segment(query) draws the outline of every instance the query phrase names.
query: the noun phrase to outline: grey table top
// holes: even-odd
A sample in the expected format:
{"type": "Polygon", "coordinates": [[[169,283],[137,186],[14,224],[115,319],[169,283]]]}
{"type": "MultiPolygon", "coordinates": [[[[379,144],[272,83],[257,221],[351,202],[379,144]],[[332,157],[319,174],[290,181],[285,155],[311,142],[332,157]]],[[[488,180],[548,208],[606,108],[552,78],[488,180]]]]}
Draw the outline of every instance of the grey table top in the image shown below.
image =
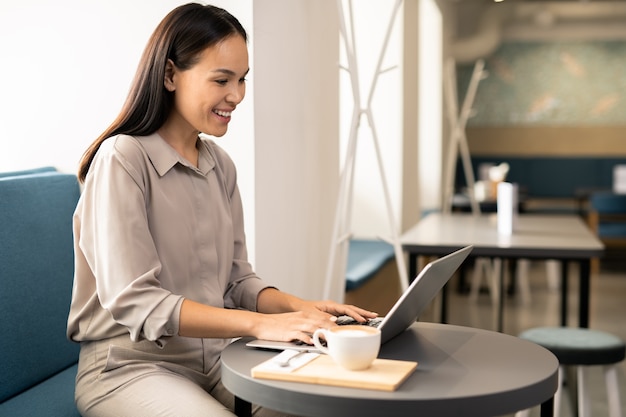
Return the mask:
{"type": "Polygon", "coordinates": [[[418,369],[395,391],[391,392],[255,379],[250,376],[250,369],[277,353],[245,347],[246,338],[239,340],[225,349],[222,355],[222,380],[226,388],[243,400],[281,411],[303,416],[344,417],[351,414],[365,417],[398,415],[451,416],[498,416],[543,403],[552,397],[557,387],[558,361],[554,355],[542,347],[509,335],[480,329],[442,324],[417,322],[403,333],[382,346],[379,358],[418,361],[418,369]]]}
{"type": "Polygon", "coordinates": [[[427,255],[441,255],[470,244],[474,245],[473,256],[495,256],[552,259],[586,259],[603,255],[604,246],[578,215],[551,215],[519,214],[516,227],[511,235],[500,235],[497,230],[497,219],[495,214],[474,215],[470,213],[453,213],[449,214],[433,213],[424,218],[400,237],[401,243],[405,250],[427,255]]]}

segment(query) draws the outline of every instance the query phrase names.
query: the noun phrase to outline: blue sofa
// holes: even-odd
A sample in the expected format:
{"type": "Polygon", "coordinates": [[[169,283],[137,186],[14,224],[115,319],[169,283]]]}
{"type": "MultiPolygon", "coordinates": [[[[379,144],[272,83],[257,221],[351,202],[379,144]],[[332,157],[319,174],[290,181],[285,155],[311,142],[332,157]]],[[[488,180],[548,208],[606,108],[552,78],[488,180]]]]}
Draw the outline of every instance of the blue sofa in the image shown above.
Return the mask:
{"type": "Polygon", "coordinates": [[[70,417],[79,415],[74,403],[74,388],[79,346],[66,339],[65,330],[71,295],[73,276],[72,215],[80,194],[80,189],[75,175],[61,173],[49,166],[40,169],[0,174],[0,318],[0,409],[0,416],[15,417],[23,416],[70,417]]]}

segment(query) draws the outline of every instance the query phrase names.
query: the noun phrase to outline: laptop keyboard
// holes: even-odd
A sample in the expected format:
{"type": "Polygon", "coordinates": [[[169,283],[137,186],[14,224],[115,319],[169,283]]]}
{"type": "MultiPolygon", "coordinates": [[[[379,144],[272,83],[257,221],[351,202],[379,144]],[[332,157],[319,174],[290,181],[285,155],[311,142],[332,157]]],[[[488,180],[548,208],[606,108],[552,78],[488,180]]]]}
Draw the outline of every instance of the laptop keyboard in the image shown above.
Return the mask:
{"type": "Polygon", "coordinates": [[[360,323],[351,317],[346,315],[347,316],[339,316],[337,319],[336,324],[341,326],[342,325],[362,325],[372,327],[378,327],[382,321],[382,318],[376,318],[368,320],[364,323],[360,323]]]}
{"type": "MultiPolygon", "coordinates": [[[[364,323],[360,323],[351,317],[346,315],[344,316],[339,316],[337,319],[336,324],[341,326],[344,325],[361,325],[365,326],[376,327],[375,328],[379,326],[383,319],[379,317],[369,320],[364,323]]],[[[297,345],[309,345],[301,340],[292,341],[297,345]]],[[[320,340],[323,346],[326,346],[326,340],[320,340]]]]}

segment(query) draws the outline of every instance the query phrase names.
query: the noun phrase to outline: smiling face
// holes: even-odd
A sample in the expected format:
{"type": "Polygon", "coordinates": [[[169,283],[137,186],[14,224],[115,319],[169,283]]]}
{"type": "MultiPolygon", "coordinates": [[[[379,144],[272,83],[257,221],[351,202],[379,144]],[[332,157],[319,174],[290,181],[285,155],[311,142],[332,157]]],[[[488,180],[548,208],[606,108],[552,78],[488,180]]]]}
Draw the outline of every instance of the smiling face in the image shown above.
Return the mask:
{"type": "Polygon", "coordinates": [[[225,134],[231,118],[232,113],[245,96],[245,77],[249,70],[247,45],[244,39],[238,35],[233,35],[206,49],[198,57],[198,62],[189,69],[183,70],[176,67],[171,61],[167,63],[165,85],[168,90],[174,92],[174,105],[166,123],[171,128],[183,136],[195,135],[199,132],[218,137],[225,134]]]}

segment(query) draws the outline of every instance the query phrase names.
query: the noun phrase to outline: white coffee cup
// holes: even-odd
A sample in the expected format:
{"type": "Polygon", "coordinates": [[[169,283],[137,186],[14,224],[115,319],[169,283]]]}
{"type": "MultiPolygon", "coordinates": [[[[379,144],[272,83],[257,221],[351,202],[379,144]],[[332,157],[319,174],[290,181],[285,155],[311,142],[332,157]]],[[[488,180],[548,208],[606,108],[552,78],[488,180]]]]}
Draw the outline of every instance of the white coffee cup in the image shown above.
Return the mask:
{"type": "Polygon", "coordinates": [[[328,354],[337,364],[346,369],[355,371],[367,369],[378,355],[380,347],[381,335],[380,330],[376,328],[360,325],[346,325],[342,326],[337,326],[330,329],[319,329],[314,332],[313,337],[314,346],[323,353],[328,354]],[[327,347],[323,346],[319,340],[322,335],[326,341],[327,347]]]}

